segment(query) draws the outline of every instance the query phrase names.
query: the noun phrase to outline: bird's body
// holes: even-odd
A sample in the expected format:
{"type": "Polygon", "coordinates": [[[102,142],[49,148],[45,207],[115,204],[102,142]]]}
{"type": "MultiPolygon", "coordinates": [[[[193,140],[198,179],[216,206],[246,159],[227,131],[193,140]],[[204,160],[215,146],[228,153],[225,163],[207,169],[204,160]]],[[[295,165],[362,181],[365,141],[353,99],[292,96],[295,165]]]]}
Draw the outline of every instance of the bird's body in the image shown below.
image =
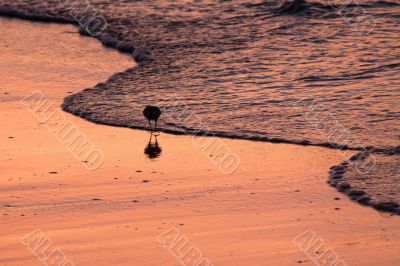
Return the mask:
{"type": "Polygon", "coordinates": [[[149,122],[149,124],[152,131],[151,120],[155,121],[155,131],[157,128],[157,121],[159,118],[161,114],[161,110],[157,107],[155,106],[151,106],[149,105],[145,107],[143,111],[143,114],[149,122]]]}

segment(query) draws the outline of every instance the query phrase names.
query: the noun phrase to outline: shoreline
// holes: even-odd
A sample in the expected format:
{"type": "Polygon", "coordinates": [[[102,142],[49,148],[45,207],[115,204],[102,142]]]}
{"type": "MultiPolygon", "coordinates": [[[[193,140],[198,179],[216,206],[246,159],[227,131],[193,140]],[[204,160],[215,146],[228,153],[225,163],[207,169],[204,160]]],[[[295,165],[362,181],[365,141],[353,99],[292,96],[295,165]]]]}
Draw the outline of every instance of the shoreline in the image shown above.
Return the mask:
{"type": "MultiPolygon", "coordinates": [[[[132,55],[136,48],[133,46],[122,41],[119,43],[115,40],[111,40],[111,41],[103,36],[93,36],[87,33],[81,26],[78,21],[64,17],[59,17],[47,15],[39,15],[32,13],[28,13],[21,11],[12,9],[0,8],[0,16],[6,17],[17,18],[25,20],[47,23],[67,23],[78,27],[78,32],[80,35],[90,37],[98,40],[103,46],[112,48],[124,54],[128,54],[132,55]]],[[[206,131],[194,129],[194,131],[199,133],[204,136],[210,135],[221,138],[245,140],[265,142],[291,144],[305,146],[312,146],[344,151],[360,151],[364,152],[369,151],[381,153],[390,152],[393,150],[400,148],[400,146],[394,147],[381,148],[370,146],[360,146],[352,147],[345,144],[327,142],[321,143],[315,143],[308,140],[293,140],[281,138],[274,138],[250,136],[239,136],[223,133],[206,131]]],[[[67,112],[97,124],[143,130],[147,130],[147,127],[137,126],[130,126],[108,123],[86,116],[82,116],[77,112],[68,108],[68,98],[73,95],[66,95],[62,104],[62,109],[67,112]]],[[[193,135],[192,131],[183,130],[181,131],[177,130],[163,129],[163,132],[175,135],[193,135]]],[[[99,83],[95,86],[88,89],[93,89],[106,83],[111,80],[116,76],[128,70],[129,69],[116,73],[109,77],[105,83],[99,83]]],[[[134,59],[137,64],[141,63],[134,59]]],[[[75,94],[81,93],[83,91],[80,91],[75,94]]],[[[106,37],[110,37],[108,33],[106,37]]]]}
{"type": "MultiPolygon", "coordinates": [[[[281,138],[274,138],[250,136],[238,136],[225,133],[192,129],[173,130],[169,129],[161,129],[164,133],[176,135],[193,135],[193,132],[197,132],[203,136],[211,135],[215,137],[231,139],[246,140],[264,142],[290,144],[296,145],[322,147],[335,150],[344,151],[370,151],[379,153],[394,150],[400,146],[383,148],[368,146],[357,146],[353,147],[345,144],[327,142],[319,143],[315,143],[308,140],[293,140],[281,138]]],[[[123,54],[128,54],[132,55],[136,48],[133,46],[122,41],[120,42],[113,40],[111,41],[103,36],[92,36],[84,31],[77,21],[63,17],[59,17],[33,14],[17,10],[0,8],[0,16],[5,17],[18,18],[24,20],[41,22],[46,23],[66,23],[78,27],[78,32],[80,35],[93,38],[99,41],[103,46],[112,48],[123,54]],[[126,47],[130,45],[130,49],[126,47]]],[[[79,114],[79,112],[68,108],[68,103],[69,97],[74,95],[66,95],[61,106],[64,111],[82,118],[89,121],[100,125],[104,125],[141,130],[147,130],[147,126],[131,126],[109,123],[87,116],[79,114]]],[[[129,70],[128,68],[122,71],[115,73],[104,82],[100,82],[88,90],[93,89],[104,84],[105,84],[117,76],[129,70]]],[[[82,90],[74,94],[82,93],[85,90],[82,90]]],[[[132,58],[138,65],[140,62],[132,58]]]]}
{"type": "MultiPolygon", "coordinates": [[[[5,8],[0,8],[0,16],[3,17],[16,18],[30,21],[34,22],[51,23],[58,23],[74,25],[79,29],[77,33],[83,36],[90,37],[95,39],[99,41],[103,46],[112,48],[122,53],[127,54],[132,54],[136,48],[132,46],[130,48],[122,45],[125,42],[119,42],[115,40],[110,40],[104,36],[93,36],[89,34],[81,27],[80,23],[72,18],[60,17],[48,15],[29,13],[22,11],[13,9],[5,8]]],[[[110,36],[107,34],[108,38],[110,36]]]]}
{"type": "MultiPolygon", "coordinates": [[[[399,155],[399,150],[400,146],[395,147],[379,148],[370,146],[362,147],[353,147],[336,143],[314,143],[307,140],[293,140],[281,138],[274,138],[250,136],[240,136],[223,133],[204,130],[189,129],[182,127],[182,130],[161,129],[163,133],[175,135],[193,136],[194,137],[199,136],[209,138],[233,139],[282,144],[289,144],[302,146],[321,147],[334,150],[341,152],[356,151],[360,152],[358,156],[364,154],[390,154],[394,156],[399,155]]],[[[131,54],[136,49],[132,46],[128,50],[126,45],[121,45],[118,49],[119,43],[102,38],[102,36],[91,36],[84,31],[77,21],[61,17],[43,16],[21,12],[16,10],[6,10],[0,8],[0,16],[11,17],[25,20],[36,21],[47,23],[69,23],[79,28],[78,33],[83,36],[88,36],[98,40],[103,46],[111,48],[125,54],[131,54]]],[[[344,185],[339,182],[343,175],[338,176],[332,171],[327,174],[328,178],[327,183],[349,197],[349,199],[357,202],[362,205],[367,205],[379,211],[391,213],[395,215],[400,215],[400,211],[399,202],[383,202],[379,201],[375,202],[370,200],[370,196],[367,194],[359,196],[351,196],[352,190],[366,192],[357,188],[351,189],[344,189],[340,186],[348,186],[348,182],[344,182],[344,185]]],[[[61,105],[62,110],[68,113],[72,114],[99,125],[102,125],[148,131],[147,126],[131,126],[116,124],[112,122],[108,123],[100,119],[97,119],[87,115],[81,114],[79,110],[74,110],[69,107],[68,101],[76,95],[84,92],[81,90],[72,95],[66,95],[61,105]]],[[[101,82],[89,89],[94,89],[102,86],[116,77],[129,69],[129,68],[119,72],[115,73],[111,76],[105,82],[101,82]]],[[[330,168],[340,167],[348,162],[354,162],[347,159],[348,154],[343,154],[343,162],[330,168]]]]}
{"type": "MultiPolygon", "coordinates": [[[[170,228],[177,228],[213,263],[235,265],[255,264],[292,265],[300,262],[310,266],[314,262],[293,243],[293,239],[307,230],[312,230],[348,264],[361,265],[368,263],[392,265],[400,259],[398,247],[400,229],[397,217],[386,217],[373,210],[353,203],[326,184],[328,167],[343,161],[335,150],[314,147],[225,139],[227,145],[242,158],[240,169],[231,175],[224,175],[192,142],[192,137],[161,134],[159,141],[162,151],[161,157],[151,161],[142,152],[149,140],[149,132],[97,125],[66,113],[66,117],[87,135],[105,155],[105,163],[99,169],[90,172],[57,141],[51,132],[20,104],[6,98],[25,96],[27,81],[9,79],[6,91],[3,116],[6,128],[0,132],[5,156],[0,162],[1,169],[8,169],[2,181],[2,189],[0,222],[8,230],[0,239],[8,249],[2,249],[0,261],[8,265],[39,265],[40,261],[20,243],[20,238],[39,227],[75,264],[128,265],[133,261],[139,265],[178,265],[178,261],[155,238],[170,228]]],[[[74,79],[74,84],[58,85],[63,79],[52,77],[47,85],[32,83],[29,89],[41,88],[61,102],[67,89],[76,91],[98,80],[97,74],[87,80],[74,79]]],[[[73,38],[79,48],[91,40],[73,38]]],[[[22,29],[30,25],[18,22],[22,29]]],[[[16,72],[8,75],[21,76],[16,72]]],[[[61,110],[58,104],[53,109],[61,110]]],[[[15,29],[13,34],[21,33],[15,29]]],[[[82,62],[75,62],[78,67],[82,62]]]]}

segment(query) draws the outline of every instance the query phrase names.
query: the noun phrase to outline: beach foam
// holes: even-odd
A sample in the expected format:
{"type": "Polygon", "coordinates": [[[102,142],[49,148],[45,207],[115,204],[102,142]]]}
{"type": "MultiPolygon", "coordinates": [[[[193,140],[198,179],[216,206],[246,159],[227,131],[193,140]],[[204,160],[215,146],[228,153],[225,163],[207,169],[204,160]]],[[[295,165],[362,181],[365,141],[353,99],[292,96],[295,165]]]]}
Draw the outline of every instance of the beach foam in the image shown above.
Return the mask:
{"type": "Polygon", "coordinates": [[[337,166],[331,168],[329,184],[336,188],[340,191],[347,194],[351,199],[365,205],[371,206],[378,210],[400,215],[400,188],[398,184],[400,183],[400,150],[398,147],[397,151],[376,153],[364,152],[358,154],[337,166]]]}

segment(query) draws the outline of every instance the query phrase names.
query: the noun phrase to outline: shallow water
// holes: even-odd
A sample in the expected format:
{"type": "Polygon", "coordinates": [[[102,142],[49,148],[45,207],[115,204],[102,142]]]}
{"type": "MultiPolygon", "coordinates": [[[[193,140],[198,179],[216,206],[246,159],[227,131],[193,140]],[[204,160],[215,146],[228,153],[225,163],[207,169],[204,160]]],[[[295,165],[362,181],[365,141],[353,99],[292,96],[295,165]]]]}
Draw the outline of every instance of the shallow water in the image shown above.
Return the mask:
{"type": "MultiPolygon", "coordinates": [[[[361,0],[358,9],[347,7],[352,15],[362,18],[362,14],[371,15],[377,24],[368,35],[361,35],[354,24],[348,23],[348,18],[338,13],[339,7],[311,5],[299,14],[278,14],[274,12],[277,5],[275,1],[165,1],[94,1],[91,6],[107,18],[107,28],[99,37],[105,44],[116,47],[126,47],[130,45],[149,51],[151,59],[139,67],[127,70],[93,89],[83,91],[67,98],[63,107],[67,111],[99,123],[140,128],[148,126],[141,113],[144,105],[155,104],[164,108],[161,127],[170,131],[185,131],[192,133],[201,130],[231,137],[267,140],[272,138],[303,143],[336,143],[352,147],[369,146],[381,147],[396,146],[400,144],[400,88],[400,55],[399,44],[400,6],[397,2],[361,0]]],[[[68,6],[60,7],[58,1],[34,1],[28,4],[23,1],[4,0],[0,6],[0,10],[3,14],[12,9],[30,13],[70,18],[68,6]]]]}
{"type": "Polygon", "coordinates": [[[331,167],[329,184],[342,192],[347,194],[351,199],[357,201],[362,204],[372,206],[377,209],[382,211],[389,212],[400,215],[400,171],[399,167],[400,159],[400,149],[396,152],[388,153],[375,153],[369,154],[365,152],[355,155],[348,160],[343,162],[338,166],[331,167]]]}
{"type": "Polygon", "coordinates": [[[344,175],[344,182],[349,181],[352,185],[354,187],[363,191],[374,200],[379,202],[395,202],[400,203],[400,193],[398,184],[400,184],[400,170],[399,166],[400,162],[400,156],[390,156],[382,154],[383,155],[374,155],[377,165],[367,173],[360,175],[355,169],[351,169],[344,175]]]}

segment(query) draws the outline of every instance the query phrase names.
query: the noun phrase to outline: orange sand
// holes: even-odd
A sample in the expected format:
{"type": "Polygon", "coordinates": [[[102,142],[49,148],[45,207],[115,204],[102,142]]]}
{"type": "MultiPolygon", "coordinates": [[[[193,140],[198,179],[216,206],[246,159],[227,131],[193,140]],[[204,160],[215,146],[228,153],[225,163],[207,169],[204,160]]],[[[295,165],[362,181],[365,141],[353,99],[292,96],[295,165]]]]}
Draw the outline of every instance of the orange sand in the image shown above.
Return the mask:
{"type": "Polygon", "coordinates": [[[157,241],[157,236],[174,226],[206,257],[215,265],[296,265],[300,262],[304,265],[315,264],[293,242],[293,238],[309,229],[349,265],[398,265],[400,261],[400,218],[380,214],[372,209],[355,204],[326,184],[328,169],[344,159],[338,151],[321,148],[223,139],[223,142],[242,160],[239,169],[231,175],[225,175],[193,141],[191,136],[176,136],[161,134],[158,139],[162,151],[161,158],[149,160],[144,153],[149,137],[149,132],[95,125],[65,113],[69,121],[85,134],[104,155],[104,164],[96,170],[90,170],[60,143],[52,132],[19,102],[20,97],[39,89],[55,103],[54,110],[59,110],[59,105],[68,92],[75,92],[105,80],[115,71],[122,71],[133,64],[129,57],[102,47],[96,40],[65,32],[77,32],[73,26],[40,24],[0,18],[0,35],[5,38],[0,45],[0,88],[1,115],[0,145],[1,149],[0,168],[0,265],[43,265],[20,241],[21,237],[39,228],[75,265],[180,265],[179,261],[157,241]]]}

